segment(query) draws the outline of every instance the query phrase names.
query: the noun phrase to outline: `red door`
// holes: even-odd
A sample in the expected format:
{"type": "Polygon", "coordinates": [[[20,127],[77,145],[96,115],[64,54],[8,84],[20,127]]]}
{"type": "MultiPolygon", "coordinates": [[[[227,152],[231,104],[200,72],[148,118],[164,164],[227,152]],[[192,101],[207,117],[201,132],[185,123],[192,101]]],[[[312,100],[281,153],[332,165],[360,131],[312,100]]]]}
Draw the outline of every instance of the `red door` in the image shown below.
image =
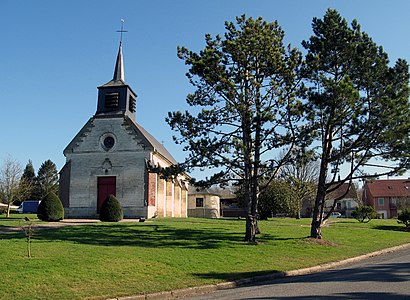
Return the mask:
{"type": "Polygon", "coordinates": [[[115,176],[111,176],[109,177],[98,177],[98,188],[97,209],[97,213],[99,213],[102,205],[107,196],[111,194],[115,196],[116,196],[116,178],[115,176]]]}

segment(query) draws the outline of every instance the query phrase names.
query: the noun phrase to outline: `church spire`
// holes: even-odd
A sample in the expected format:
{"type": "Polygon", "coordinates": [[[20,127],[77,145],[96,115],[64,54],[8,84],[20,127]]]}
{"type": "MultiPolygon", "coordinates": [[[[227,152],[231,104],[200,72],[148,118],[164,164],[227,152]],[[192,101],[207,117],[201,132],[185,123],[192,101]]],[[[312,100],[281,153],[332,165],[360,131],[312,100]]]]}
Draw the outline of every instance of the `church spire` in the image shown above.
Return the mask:
{"type": "Polygon", "coordinates": [[[125,83],[124,78],[124,67],[122,49],[122,33],[127,31],[123,30],[123,26],[124,20],[121,20],[122,23],[121,30],[117,31],[121,33],[120,43],[115,66],[113,79],[105,84],[99,87],[97,109],[96,116],[101,115],[107,116],[108,115],[126,115],[130,117],[134,120],[135,119],[136,105],[136,95],[128,84],[125,83]]]}
{"type": "Polygon", "coordinates": [[[120,42],[119,50],[117,55],[116,64],[115,66],[113,80],[120,80],[124,81],[124,68],[122,50],[122,39],[120,42]]]}

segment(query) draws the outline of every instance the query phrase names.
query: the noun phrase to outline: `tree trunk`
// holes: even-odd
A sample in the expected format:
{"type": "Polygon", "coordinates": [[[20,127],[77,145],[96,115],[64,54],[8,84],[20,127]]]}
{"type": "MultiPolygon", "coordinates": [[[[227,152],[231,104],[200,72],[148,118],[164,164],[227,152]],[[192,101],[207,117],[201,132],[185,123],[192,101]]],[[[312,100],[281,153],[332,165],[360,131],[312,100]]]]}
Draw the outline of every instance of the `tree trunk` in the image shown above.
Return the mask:
{"type": "Polygon", "coordinates": [[[11,217],[10,216],[10,212],[11,206],[10,208],[11,204],[12,203],[8,203],[7,208],[7,218],[11,217]]]}
{"type": "Polygon", "coordinates": [[[321,239],[322,237],[321,229],[323,217],[323,208],[325,200],[326,192],[326,186],[325,177],[319,179],[318,188],[313,211],[311,229],[311,233],[310,237],[318,239],[321,239]]]}
{"type": "Polygon", "coordinates": [[[310,237],[318,239],[322,239],[321,229],[323,217],[323,211],[327,189],[326,184],[327,177],[328,171],[328,163],[327,159],[331,156],[332,151],[333,131],[332,125],[326,128],[326,137],[322,145],[322,155],[320,165],[320,169],[316,196],[313,211],[311,229],[311,233],[310,237]]]}
{"type": "Polygon", "coordinates": [[[311,228],[311,232],[310,237],[318,239],[322,238],[321,230],[323,215],[323,208],[326,195],[326,185],[327,167],[327,163],[322,160],[320,169],[319,182],[318,180],[317,192],[314,205],[312,219],[311,228]]]}
{"type": "MultiPolygon", "coordinates": [[[[27,238],[27,250],[28,258],[31,258],[31,232],[29,232],[29,234],[27,238]]],[[[28,229],[31,230],[31,229],[32,228],[28,229]]]]}
{"type": "Polygon", "coordinates": [[[319,220],[312,220],[311,229],[310,238],[322,239],[321,226],[321,221],[319,220]]]}
{"type": "Polygon", "coordinates": [[[252,244],[256,244],[256,236],[258,229],[256,216],[248,214],[246,220],[246,232],[245,241],[252,244]]]}

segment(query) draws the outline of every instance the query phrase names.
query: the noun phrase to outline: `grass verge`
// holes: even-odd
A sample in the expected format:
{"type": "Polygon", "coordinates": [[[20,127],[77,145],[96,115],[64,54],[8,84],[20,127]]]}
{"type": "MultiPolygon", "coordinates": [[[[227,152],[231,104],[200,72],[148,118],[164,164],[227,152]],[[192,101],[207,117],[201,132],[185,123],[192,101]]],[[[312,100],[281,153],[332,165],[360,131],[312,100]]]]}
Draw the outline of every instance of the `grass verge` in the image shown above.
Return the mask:
{"type": "Polygon", "coordinates": [[[178,219],[163,219],[149,220],[143,223],[100,223],[43,230],[36,230],[32,244],[32,259],[27,259],[25,249],[25,238],[22,231],[8,231],[6,227],[17,227],[21,222],[21,216],[7,219],[0,215],[0,247],[2,255],[2,266],[0,270],[0,299],[102,299],[168,290],[227,281],[252,276],[307,267],[355,256],[381,249],[410,242],[410,233],[405,231],[395,220],[373,220],[365,225],[354,220],[342,219],[333,221],[322,229],[326,242],[321,245],[307,241],[310,220],[277,219],[261,222],[260,226],[262,233],[258,238],[260,245],[252,246],[242,242],[246,222],[239,220],[178,219]]]}

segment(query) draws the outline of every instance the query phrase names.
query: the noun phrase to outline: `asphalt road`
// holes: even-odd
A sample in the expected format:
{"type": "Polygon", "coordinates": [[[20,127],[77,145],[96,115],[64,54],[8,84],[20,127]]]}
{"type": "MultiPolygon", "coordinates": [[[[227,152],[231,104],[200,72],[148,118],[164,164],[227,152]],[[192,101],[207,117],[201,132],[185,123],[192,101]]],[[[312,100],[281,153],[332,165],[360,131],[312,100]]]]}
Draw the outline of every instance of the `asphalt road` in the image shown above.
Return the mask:
{"type": "Polygon", "coordinates": [[[314,274],[293,277],[289,277],[256,284],[256,285],[220,291],[195,297],[184,298],[185,300],[232,299],[350,299],[410,299],[410,248],[367,259],[351,265],[314,274]]]}

